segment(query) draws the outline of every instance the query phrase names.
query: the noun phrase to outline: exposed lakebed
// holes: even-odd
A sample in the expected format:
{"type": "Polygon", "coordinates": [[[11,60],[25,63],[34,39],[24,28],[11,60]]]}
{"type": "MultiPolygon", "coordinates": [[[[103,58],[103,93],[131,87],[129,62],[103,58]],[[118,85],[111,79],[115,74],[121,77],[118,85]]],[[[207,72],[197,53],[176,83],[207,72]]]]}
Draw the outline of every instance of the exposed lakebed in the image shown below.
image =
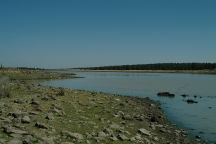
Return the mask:
{"type": "Polygon", "coordinates": [[[83,78],[72,79],[66,80],[57,80],[45,82],[45,84],[58,87],[62,87],[104,92],[124,95],[144,97],[148,97],[154,100],[160,101],[162,107],[170,121],[176,124],[180,127],[187,129],[193,136],[200,136],[204,139],[209,141],[216,142],[216,75],[206,75],[184,74],[177,74],[155,73],[134,73],[112,72],[77,72],[78,76],[85,77],[83,78]],[[159,92],[167,91],[176,95],[172,98],[166,97],[158,97],[157,94],[159,92]],[[198,102],[191,104],[186,101],[189,99],[198,102]]]}

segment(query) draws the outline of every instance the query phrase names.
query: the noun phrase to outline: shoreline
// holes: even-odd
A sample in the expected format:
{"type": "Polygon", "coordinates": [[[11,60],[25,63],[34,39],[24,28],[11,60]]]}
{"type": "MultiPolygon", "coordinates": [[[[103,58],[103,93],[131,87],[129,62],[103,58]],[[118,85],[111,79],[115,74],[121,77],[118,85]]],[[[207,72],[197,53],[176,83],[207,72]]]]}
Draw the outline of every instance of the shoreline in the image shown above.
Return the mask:
{"type": "MultiPolygon", "coordinates": [[[[0,106],[2,110],[0,114],[0,126],[3,128],[0,131],[0,143],[9,142],[13,140],[20,141],[27,140],[26,136],[31,137],[31,140],[36,142],[59,143],[73,142],[78,143],[128,143],[179,143],[202,143],[189,138],[184,130],[182,130],[172,125],[167,119],[163,111],[160,107],[158,103],[147,98],[142,98],[136,97],[115,95],[99,92],[94,92],[83,90],[79,90],[64,88],[57,88],[46,86],[42,86],[37,82],[42,80],[38,78],[31,81],[27,80],[14,80],[10,81],[10,96],[1,98],[0,106]],[[21,131],[27,133],[25,134],[16,133],[21,131]],[[14,133],[20,136],[14,138],[14,133]],[[8,127],[4,127],[5,123],[7,123],[8,127]],[[8,116],[11,112],[12,116],[8,116]]],[[[58,74],[51,78],[54,79],[61,79],[58,74]]],[[[47,76],[51,76],[50,72],[47,76]]],[[[62,78],[66,78],[63,75],[62,78]]]]}
{"type": "Polygon", "coordinates": [[[203,70],[79,70],[79,72],[118,72],[133,73],[175,73],[190,74],[203,74],[216,75],[216,71],[214,70],[215,71],[203,70]]]}

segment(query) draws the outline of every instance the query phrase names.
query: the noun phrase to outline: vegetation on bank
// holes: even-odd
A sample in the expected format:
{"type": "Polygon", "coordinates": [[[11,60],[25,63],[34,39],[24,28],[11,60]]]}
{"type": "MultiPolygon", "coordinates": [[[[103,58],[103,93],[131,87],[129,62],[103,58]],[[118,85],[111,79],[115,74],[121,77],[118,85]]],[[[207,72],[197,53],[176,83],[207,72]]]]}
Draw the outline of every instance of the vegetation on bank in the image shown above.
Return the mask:
{"type": "Polygon", "coordinates": [[[156,64],[145,64],[129,65],[111,66],[92,67],[80,68],[77,69],[88,70],[216,70],[216,63],[158,63],[156,64]]]}
{"type": "Polygon", "coordinates": [[[42,80],[57,79],[61,79],[74,78],[75,76],[75,74],[71,73],[63,73],[51,72],[44,70],[30,70],[24,69],[26,70],[21,69],[17,69],[5,68],[0,70],[0,76],[7,77],[11,79],[12,80],[42,80]]]}

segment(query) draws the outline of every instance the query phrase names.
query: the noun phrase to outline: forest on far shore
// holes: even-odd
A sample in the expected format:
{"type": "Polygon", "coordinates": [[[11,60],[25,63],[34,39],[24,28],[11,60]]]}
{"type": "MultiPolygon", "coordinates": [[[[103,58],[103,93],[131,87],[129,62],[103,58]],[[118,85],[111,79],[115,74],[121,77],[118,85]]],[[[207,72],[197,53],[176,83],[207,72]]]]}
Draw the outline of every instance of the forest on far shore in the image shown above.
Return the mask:
{"type": "Polygon", "coordinates": [[[110,66],[90,67],[80,68],[77,69],[88,70],[216,70],[216,63],[157,63],[155,64],[144,64],[128,65],[110,66]]]}

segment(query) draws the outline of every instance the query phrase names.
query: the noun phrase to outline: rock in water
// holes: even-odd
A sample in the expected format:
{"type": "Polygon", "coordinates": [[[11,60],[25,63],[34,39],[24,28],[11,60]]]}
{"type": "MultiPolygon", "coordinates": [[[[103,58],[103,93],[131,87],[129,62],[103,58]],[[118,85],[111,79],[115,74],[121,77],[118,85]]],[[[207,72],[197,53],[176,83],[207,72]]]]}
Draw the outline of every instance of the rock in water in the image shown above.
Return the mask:
{"type": "Polygon", "coordinates": [[[187,99],[189,100],[185,101],[189,104],[198,103],[198,102],[191,99],[187,99]]]}
{"type": "Polygon", "coordinates": [[[156,95],[160,96],[169,97],[175,97],[175,94],[173,94],[169,92],[160,92],[156,95]]]}

